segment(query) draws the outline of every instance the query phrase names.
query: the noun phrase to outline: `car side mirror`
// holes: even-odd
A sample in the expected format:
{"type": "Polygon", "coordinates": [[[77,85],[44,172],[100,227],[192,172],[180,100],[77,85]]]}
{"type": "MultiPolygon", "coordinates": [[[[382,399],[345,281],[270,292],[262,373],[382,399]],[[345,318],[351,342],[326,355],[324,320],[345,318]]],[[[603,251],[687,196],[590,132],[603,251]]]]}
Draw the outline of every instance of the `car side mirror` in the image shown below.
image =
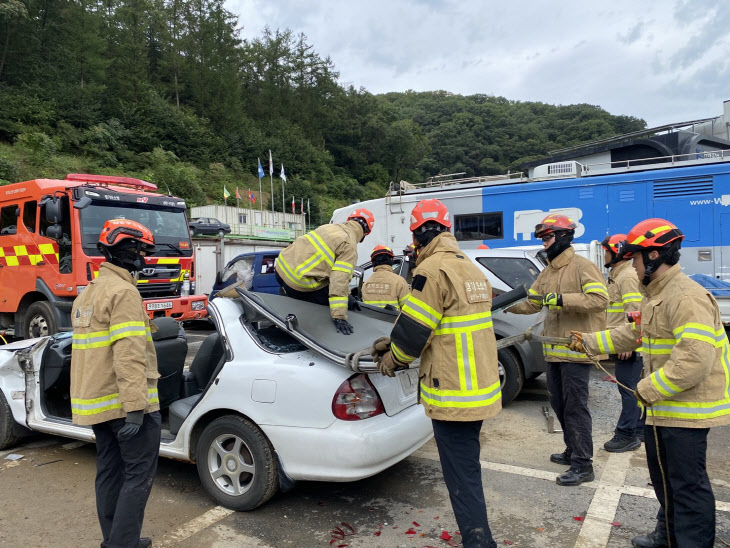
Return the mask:
{"type": "Polygon", "coordinates": [[[89,206],[92,202],[92,200],[87,196],[83,196],[83,197],[78,200],[79,201],[74,202],[73,207],[77,209],[83,209],[89,206]]]}

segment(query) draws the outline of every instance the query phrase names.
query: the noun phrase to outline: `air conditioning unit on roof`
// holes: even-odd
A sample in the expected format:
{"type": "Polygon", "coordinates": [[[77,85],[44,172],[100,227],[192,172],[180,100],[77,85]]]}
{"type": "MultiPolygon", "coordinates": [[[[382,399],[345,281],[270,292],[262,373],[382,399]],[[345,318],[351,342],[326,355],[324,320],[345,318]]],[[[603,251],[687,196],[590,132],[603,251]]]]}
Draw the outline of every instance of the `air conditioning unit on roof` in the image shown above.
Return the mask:
{"type": "Polygon", "coordinates": [[[582,174],[583,165],[576,161],[566,161],[564,162],[551,163],[535,167],[533,173],[533,179],[552,179],[561,178],[580,177],[582,174]]]}

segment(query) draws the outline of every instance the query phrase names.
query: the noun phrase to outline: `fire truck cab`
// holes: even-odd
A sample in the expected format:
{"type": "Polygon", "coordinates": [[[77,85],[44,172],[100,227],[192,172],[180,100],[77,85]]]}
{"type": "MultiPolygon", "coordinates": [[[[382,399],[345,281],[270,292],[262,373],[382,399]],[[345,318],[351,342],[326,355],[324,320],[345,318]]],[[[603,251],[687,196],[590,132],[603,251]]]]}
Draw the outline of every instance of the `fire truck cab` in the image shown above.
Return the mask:
{"type": "Polygon", "coordinates": [[[146,257],[146,266],[139,275],[137,285],[150,318],[168,316],[180,321],[206,317],[207,299],[206,295],[193,295],[194,261],[186,214],[186,204],[182,199],[158,194],[154,184],[134,178],[79,174],[68,174],[64,180],[39,179],[0,186],[0,331],[22,338],[39,337],[71,329],[70,314],[73,300],[98,274],[99,266],[104,260],[96,245],[103,225],[107,219],[124,218],[140,222],[153,232],[157,249],[153,255],[146,257]]]}

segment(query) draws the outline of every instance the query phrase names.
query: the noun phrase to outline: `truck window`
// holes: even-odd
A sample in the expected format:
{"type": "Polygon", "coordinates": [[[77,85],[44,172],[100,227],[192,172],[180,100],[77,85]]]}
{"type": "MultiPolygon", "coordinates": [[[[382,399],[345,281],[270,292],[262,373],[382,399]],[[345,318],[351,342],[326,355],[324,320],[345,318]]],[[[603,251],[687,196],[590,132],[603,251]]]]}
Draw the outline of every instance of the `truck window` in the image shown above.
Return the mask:
{"type": "Polygon", "coordinates": [[[18,206],[17,204],[14,205],[6,206],[0,209],[0,235],[9,235],[16,234],[17,230],[18,206]]]}
{"type": "Polygon", "coordinates": [[[275,271],[274,264],[275,266],[275,261],[278,255],[273,255],[271,256],[264,256],[262,259],[261,271],[260,274],[273,274],[275,271]]]}
{"type": "Polygon", "coordinates": [[[514,289],[523,283],[529,288],[537,278],[539,271],[537,267],[528,259],[524,259],[504,257],[479,257],[476,260],[509,286],[514,289]]]}
{"type": "MultiPolygon", "coordinates": [[[[60,273],[72,273],[72,267],[71,223],[71,215],[68,196],[65,195],[60,197],[62,204],[63,218],[61,224],[63,237],[58,241],[57,239],[59,256],[59,269],[60,273]]],[[[40,207],[40,225],[39,232],[41,236],[45,236],[48,228],[52,224],[46,219],[45,205],[40,207]]]]}
{"type": "Polygon", "coordinates": [[[490,213],[485,213],[461,215],[455,215],[454,220],[454,234],[456,239],[461,241],[476,240],[499,239],[503,238],[503,227],[502,212],[492,212],[490,213]]]}
{"type": "Polygon", "coordinates": [[[23,212],[22,216],[24,225],[29,232],[33,233],[35,232],[37,216],[38,204],[34,201],[26,201],[23,206],[23,212]]]}

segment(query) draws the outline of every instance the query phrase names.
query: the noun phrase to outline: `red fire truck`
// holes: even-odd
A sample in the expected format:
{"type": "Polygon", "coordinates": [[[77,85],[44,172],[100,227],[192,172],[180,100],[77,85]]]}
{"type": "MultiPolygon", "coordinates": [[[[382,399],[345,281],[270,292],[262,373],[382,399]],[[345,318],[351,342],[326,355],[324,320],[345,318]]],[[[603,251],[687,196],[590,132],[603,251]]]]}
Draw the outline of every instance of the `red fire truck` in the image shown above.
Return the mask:
{"type": "Polygon", "coordinates": [[[186,214],[186,204],[182,199],[157,193],[156,185],[142,180],[124,177],[77,174],[68,174],[64,180],[36,179],[0,187],[0,329],[21,338],[37,337],[71,329],[70,314],[73,300],[97,274],[103,259],[96,246],[103,225],[107,219],[124,218],[140,222],[153,232],[157,251],[146,258],[146,266],[140,273],[137,285],[150,317],[169,316],[181,321],[206,317],[207,296],[193,294],[194,258],[186,214]]]}

